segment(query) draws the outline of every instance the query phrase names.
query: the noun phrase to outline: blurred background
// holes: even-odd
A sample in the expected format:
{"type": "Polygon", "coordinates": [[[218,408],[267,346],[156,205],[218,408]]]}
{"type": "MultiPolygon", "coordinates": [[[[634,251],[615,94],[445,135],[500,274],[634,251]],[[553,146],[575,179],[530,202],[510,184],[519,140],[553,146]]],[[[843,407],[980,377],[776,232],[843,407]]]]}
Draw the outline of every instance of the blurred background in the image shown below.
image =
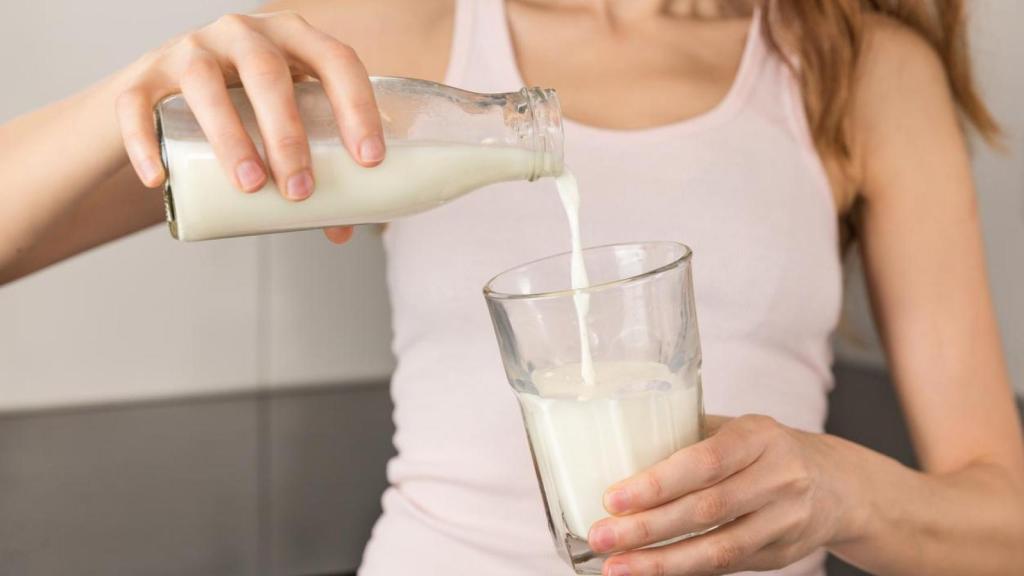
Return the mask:
{"type": "MultiPolygon", "coordinates": [[[[393,367],[381,244],[373,229],[361,229],[352,244],[339,250],[314,232],[181,245],[158,226],[0,288],[0,574],[277,575],[345,574],[354,570],[377,513],[392,445],[388,378],[393,367]]],[[[0,65],[8,87],[0,93],[0,122],[81,89],[174,35],[227,13],[253,9],[259,2],[248,0],[184,0],[160,2],[46,0],[0,3],[0,65]]],[[[977,146],[975,162],[992,282],[1010,367],[1018,393],[1024,394],[1024,174],[1024,114],[1018,109],[1024,95],[1024,38],[1016,30],[1024,18],[1024,2],[973,2],[974,54],[983,89],[1010,137],[1005,155],[977,146]]],[[[837,388],[833,394],[830,430],[914,463],[871,323],[857,261],[848,262],[845,326],[837,343],[837,388]]],[[[834,562],[832,576],[857,573],[834,562]]]]}

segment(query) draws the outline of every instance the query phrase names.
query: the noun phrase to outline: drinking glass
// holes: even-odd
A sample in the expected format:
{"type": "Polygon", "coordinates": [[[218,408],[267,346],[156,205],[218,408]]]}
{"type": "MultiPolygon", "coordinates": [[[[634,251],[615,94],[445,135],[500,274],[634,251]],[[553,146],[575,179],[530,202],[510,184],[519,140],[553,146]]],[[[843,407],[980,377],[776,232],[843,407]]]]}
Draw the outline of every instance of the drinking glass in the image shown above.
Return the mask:
{"type": "Polygon", "coordinates": [[[691,249],[671,241],[601,246],[582,251],[591,284],[585,288],[571,288],[569,252],[516,267],[493,278],[484,289],[507,377],[519,402],[552,535],[560,556],[579,574],[600,574],[605,557],[590,550],[586,539],[592,524],[608,515],[603,506],[603,493],[607,487],[639,472],[700,439],[703,428],[700,343],[691,276],[691,249]],[[581,335],[587,333],[594,377],[583,377],[581,335]]]}

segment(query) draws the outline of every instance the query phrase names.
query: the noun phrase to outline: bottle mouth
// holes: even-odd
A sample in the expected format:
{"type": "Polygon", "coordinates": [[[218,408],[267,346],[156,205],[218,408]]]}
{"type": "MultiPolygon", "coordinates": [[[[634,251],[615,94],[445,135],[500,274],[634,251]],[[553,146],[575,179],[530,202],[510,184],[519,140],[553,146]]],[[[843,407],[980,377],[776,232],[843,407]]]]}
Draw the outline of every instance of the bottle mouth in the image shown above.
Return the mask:
{"type": "Polygon", "coordinates": [[[175,239],[179,239],[175,208],[170,175],[170,163],[168,160],[168,155],[164,128],[163,116],[162,112],[163,108],[161,102],[154,110],[155,127],[159,144],[160,150],[161,161],[165,176],[163,191],[163,196],[165,212],[165,218],[168,225],[171,236],[175,239]]]}
{"type": "Polygon", "coordinates": [[[555,89],[533,88],[523,88],[530,110],[533,123],[532,131],[534,156],[532,170],[528,180],[532,181],[545,176],[558,176],[564,171],[563,145],[564,139],[560,103],[555,89]]]}

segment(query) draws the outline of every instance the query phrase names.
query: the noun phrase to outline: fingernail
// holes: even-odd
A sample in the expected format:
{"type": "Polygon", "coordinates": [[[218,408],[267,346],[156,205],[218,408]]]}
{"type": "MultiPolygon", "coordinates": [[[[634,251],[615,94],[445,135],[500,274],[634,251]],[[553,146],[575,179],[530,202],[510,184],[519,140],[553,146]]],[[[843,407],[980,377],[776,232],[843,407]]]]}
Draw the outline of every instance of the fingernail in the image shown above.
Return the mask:
{"type": "Polygon", "coordinates": [[[373,163],[381,161],[384,157],[385,149],[384,142],[380,135],[373,135],[365,138],[360,145],[359,152],[361,161],[365,163],[373,163]]]}
{"type": "Polygon", "coordinates": [[[145,184],[150,185],[155,184],[159,179],[162,173],[162,167],[156,162],[148,158],[141,160],[140,167],[141,176],[145,184]]]}
{"type": "Polygon", "coordinates": [[[630,576],[630,570],[628,565],[615,563],[611,565],[607,570],[607,576],[630,576]]]}
{"type": "Polygon", "coordinates": [[[345,243],[353,237],[353,229],[349,226],[345,226],[343,227],[335,227],[325,228],[324,231],[327,237],[332,243],[339,244],[345,243]]]}
{"type": "Polygon", "coordinates": [[[265,178],[265,173],[259,163],[252,160],[245,160],[236,167],[236,176],[242,188],[247,191],[253,191],[262,185],[265,178]]]}
{"type": "Polygon", "coordinates": [[[611,527],[605,526],[595,526],[591,531],[589,538],[592,547],[595,552],[603,552],[614,548],[616,541],[616,536],[615,532],[611,527]]]}
{"type": "Polygon", "coordinates": [[[607,511],[613,514],[619,513],[627,510],[629,506],[629,495],[624,489],[615,489],[606,493],[604,500],[604,505],[607,511]]]}
{"type": "Polygon", "coordinates": [[[294,200],[302,200],[309,197],[313,191],[313,179],[311,174],[307,169],[290,177],[287,182],[286,189],[286,194],[289,199],[294,200]]]}

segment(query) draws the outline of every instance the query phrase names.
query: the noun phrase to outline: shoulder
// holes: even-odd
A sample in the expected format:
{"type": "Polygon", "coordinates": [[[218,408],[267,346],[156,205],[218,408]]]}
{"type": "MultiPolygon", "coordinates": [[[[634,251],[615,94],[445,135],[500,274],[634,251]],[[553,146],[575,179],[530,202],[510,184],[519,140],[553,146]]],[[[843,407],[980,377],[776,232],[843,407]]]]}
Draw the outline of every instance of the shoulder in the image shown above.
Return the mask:
{"type": "Polygon", "coordinates": [[[928,91],[938,93],[948,92],[948,84],[944,66],[939,54],[923,35],[888,16],[872,15],[866,19],[860,61],[858,65],[856,86],[858,95],[871,96],[882,90],[892,93],[901,88],[913,88],[915,92],[928,91]]]}
{"type": "Polygon", "coordinates": [[[261,12],[289,10],[297,12],[315,27],[337,38],[355,49],[371,74],[412,76],[436,80],[443,78],[451,38],[454,9],[454,0],[275,0],[263,6],[261,12]]]}
{"type": "Polygon", "coordinates": [[[882,16],[870,16],[865,24],[864,41],[854,80],[850,117],[850,134],[862,192],[871,193],[864,185],[873,172],[892,170],[912,150],[926,154],[928,145],[936,140],[958,145],[961,139],[956,108],[943,62],[936,50],[921,34],[890,18],[882,16]]]}

